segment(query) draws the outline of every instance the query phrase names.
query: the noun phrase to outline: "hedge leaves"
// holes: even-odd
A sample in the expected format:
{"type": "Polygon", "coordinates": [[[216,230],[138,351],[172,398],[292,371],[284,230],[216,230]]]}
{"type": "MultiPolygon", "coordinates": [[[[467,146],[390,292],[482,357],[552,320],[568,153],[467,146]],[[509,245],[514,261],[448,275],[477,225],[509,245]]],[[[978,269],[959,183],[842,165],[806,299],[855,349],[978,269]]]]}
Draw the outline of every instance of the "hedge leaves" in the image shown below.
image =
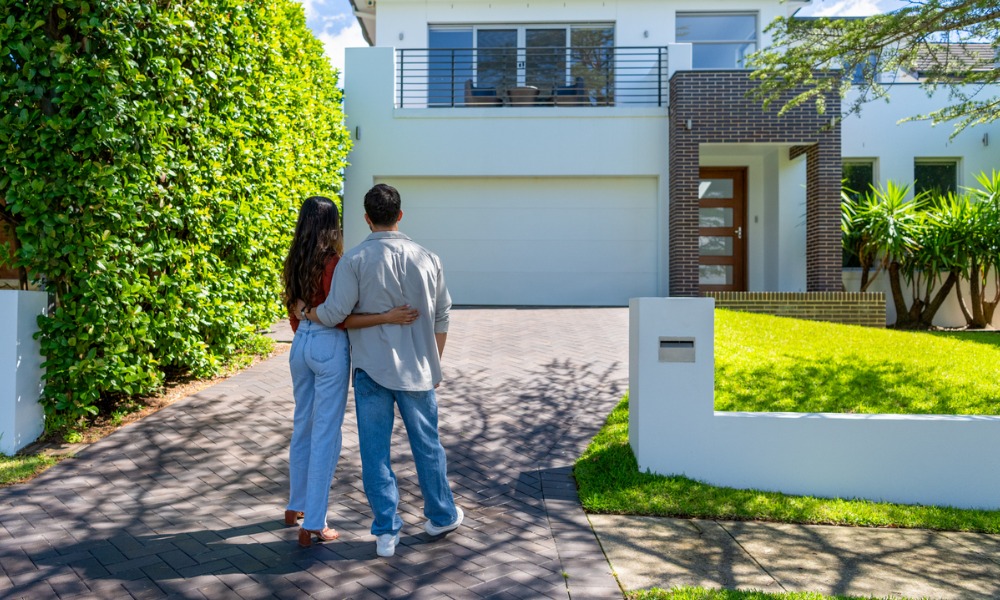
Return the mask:
{"type": "Polygon", "coordinates": [[[44,399],[51,429],[70,426],[97,410],[98,399],[147,393],[159,387],[167,373],[210,374],[228,357],[253,342],[256,331],[280,316],[280,269],[300,202],[310,194],[336,195],[350,142],[344,127],[336,74],[305,24],[302,6],[291,0],[78,1],[52,2],[0,1],[0,120],[0,212],[15,227],[20,248],[14,261],[55,296],[56,309],[41,321],[41,341],[47,369],[44,399]]]}

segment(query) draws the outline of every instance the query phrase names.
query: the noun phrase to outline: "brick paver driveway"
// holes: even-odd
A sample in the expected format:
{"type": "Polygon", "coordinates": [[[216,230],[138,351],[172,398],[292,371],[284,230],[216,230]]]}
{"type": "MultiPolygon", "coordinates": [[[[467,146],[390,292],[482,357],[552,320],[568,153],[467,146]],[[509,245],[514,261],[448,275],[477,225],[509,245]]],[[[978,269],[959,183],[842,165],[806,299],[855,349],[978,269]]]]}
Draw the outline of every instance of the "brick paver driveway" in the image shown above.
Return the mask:
{"type": "Polygon", "coordinates": [[[456,309],[445,353],[445,382],[439,390],[442,434],[457,502],[466,509],[466,526],[436,541],[422,532],[422,504],[404,432],[398,420],[393,451],[406,523],[395,558],[377,558],[361,483],[353,400],[349,403],[343,452],[333,487],[331,525],[340,530],[341,540],[303,550],[296,545],[296,529],[281,524],[287,485],[287,456],[292,400],[286,355],[278,356],[119,431],[29,483],[0,490],[0,597],[268,598],[273,597],[372,598],[622,598],[607,563],[579,505],[570,467],[624,391],[627,381],[627,310],[612,309],[456,309]]]}

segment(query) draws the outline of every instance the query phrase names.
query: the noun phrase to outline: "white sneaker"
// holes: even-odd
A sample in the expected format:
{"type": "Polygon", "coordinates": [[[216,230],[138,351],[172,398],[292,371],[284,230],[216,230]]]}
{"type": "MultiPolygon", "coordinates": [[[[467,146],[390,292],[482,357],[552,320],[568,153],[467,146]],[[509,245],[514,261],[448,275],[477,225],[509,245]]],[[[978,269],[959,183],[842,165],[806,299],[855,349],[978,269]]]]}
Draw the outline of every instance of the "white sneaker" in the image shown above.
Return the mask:
{"type": "Polygon", "coordinates": [[[425,531],[432,536],[438,536],[456,529],[460,526],[464,518],[464,513],[462,509],[456,506],[457,516],[454,522],[448,525],[439,527],[434,525],[428,520],[425,525],[425,531]]]}
{"type": "Polygon", "coordinates": [[[394,556],[396,546],[399,542],[399,533],[394,534],[382,534],[377,536],[376,543],[376,552],[379,557],[390,557],[394,556]]]}

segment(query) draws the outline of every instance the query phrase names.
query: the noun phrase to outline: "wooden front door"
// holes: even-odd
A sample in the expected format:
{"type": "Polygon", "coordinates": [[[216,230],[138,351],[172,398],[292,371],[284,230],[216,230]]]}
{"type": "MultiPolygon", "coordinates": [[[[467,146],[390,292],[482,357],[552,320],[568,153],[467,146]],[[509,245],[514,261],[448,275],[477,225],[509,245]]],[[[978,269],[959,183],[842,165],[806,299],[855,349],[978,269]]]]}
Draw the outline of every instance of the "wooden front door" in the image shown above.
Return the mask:
{"type": "Polygon", "coordinates": [[[746,291],[746,187],[747,169],[738,167],[702,167],[700,171],[699,194],[699,291],[746,291]]]}

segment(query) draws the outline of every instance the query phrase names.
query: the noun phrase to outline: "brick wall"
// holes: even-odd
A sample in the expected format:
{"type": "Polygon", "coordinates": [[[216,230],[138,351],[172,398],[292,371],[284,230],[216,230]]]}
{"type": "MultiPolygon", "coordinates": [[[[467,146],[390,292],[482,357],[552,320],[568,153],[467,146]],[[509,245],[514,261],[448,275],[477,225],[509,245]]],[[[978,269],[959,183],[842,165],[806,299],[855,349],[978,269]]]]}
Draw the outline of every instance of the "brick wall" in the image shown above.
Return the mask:
{"type": "Polygon", "coordinates": [[[781,143],[790,145],[790,158],[805,154],[807,160],[806,221],[806,287],[811,293],[841,290],[840,194],[841,186],[841,130],[839,121],[831,122],[830,115],[840,115],[840,100],[834,91],[826,96],[827,113],[820,116],[810,102],[778,118],[777,113],[783,102],[776,102],[765,112],[760,103],[747,95],[755,84],[749,77],[749,71],[679,71],[670,78],[669,174],[670,296],[698,296],[698,213],[699,145],[703,143],[781,143]]]}
{"type": "Polygon", "coordinates": [[[886,318],[885,294],[881,293],[841,292],[819,292],[815,293],[801,292],[707,292],[706,296],[716,298],[716,307],[733,310],[820,321],[885,328],[886,318]]]}

